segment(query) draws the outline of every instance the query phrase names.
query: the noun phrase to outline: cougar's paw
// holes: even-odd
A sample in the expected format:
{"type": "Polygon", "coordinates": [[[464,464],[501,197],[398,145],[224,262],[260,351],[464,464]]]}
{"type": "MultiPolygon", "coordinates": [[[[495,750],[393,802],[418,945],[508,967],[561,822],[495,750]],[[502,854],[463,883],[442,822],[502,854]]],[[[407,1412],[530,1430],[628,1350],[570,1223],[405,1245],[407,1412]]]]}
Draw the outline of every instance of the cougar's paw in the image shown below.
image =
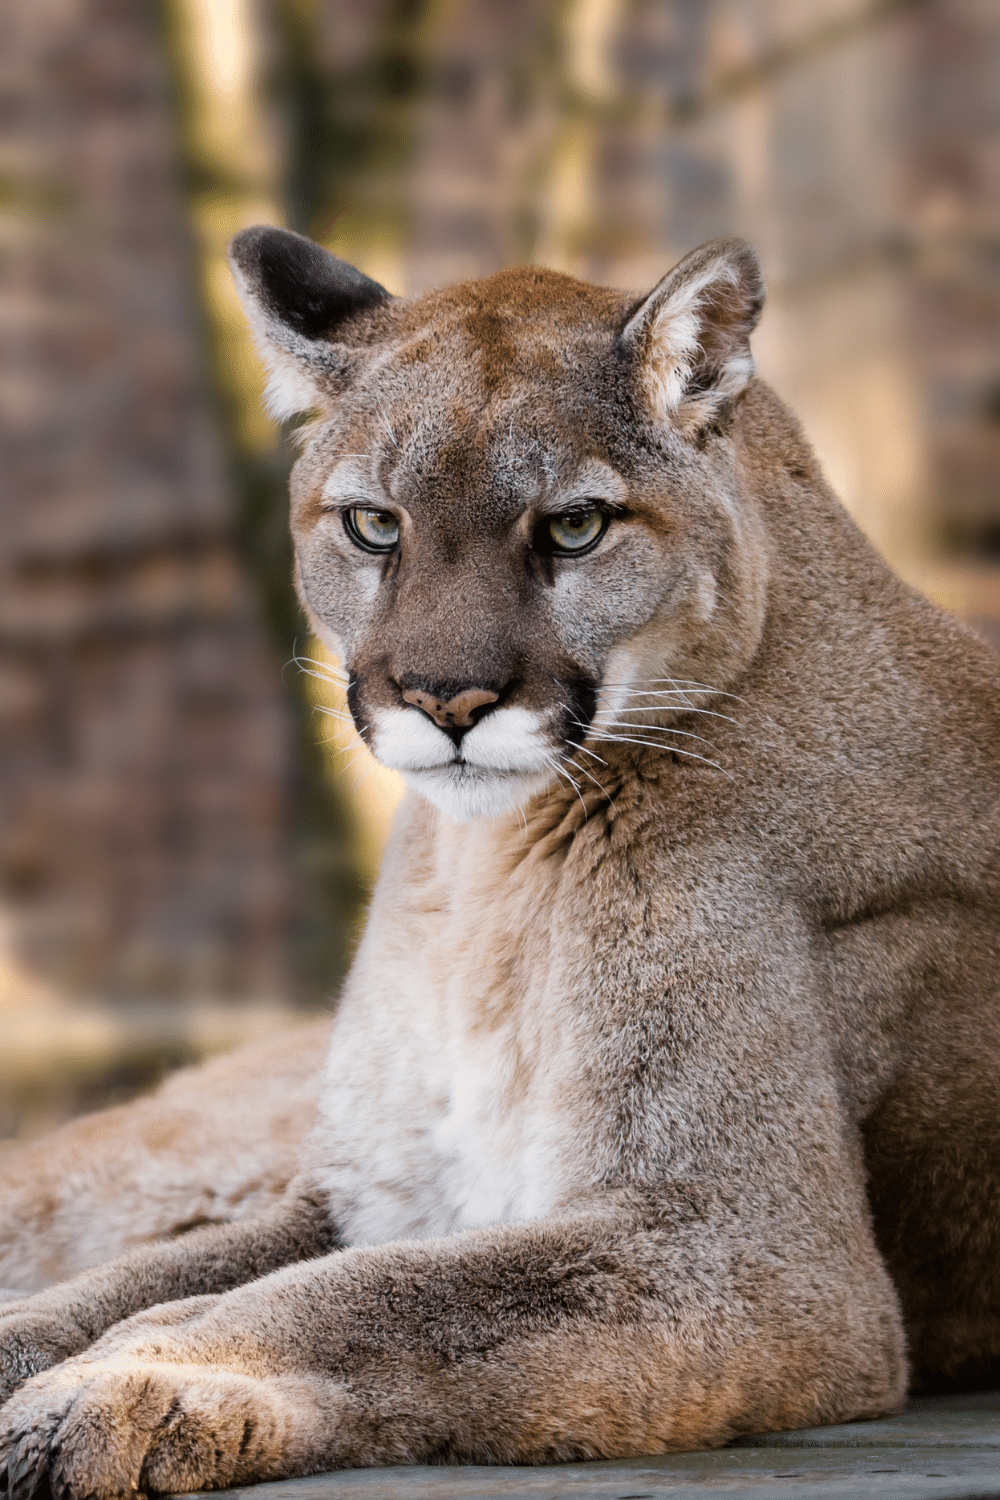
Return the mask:
{"type": "Polygon", "coordinates": [[[124,1359],[105,1361],[74,1361],[35,1377],[0,1410],[0,1491],[7,1487],[7,1500],[28,1500],[46,1482],[52,1494],[71,1500],[107,1500],[140,1492],[171,1492],[224,1487],[280,1475],[290,1416],[287,1400],[267,1382],[216,1368],[158,1364],[124,1359]]]}
{"type": "Polygon", "coordinates": [[[33,1313],[28,1310],[28,1301],[18,1303],[14,1310],[6,1311],[0,1308],[0,1406],[31,1377],[56,1365],[79,1351],[85,1342],[78,1330],[69,1322],[44,1313],[33,1313]]]}

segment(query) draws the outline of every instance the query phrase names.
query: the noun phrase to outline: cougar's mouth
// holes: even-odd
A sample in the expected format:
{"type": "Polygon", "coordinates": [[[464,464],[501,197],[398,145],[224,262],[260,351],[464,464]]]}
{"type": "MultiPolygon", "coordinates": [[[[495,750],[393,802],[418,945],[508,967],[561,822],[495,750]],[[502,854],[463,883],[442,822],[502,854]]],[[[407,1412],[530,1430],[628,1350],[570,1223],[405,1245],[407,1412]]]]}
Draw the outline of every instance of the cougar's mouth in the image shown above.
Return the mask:
{"type": "Polygon", "coordinates": [[[476,816],[499,817],[513,811],[551,781],[552,739],[541,714],[517,706],[499,708],[466,732],[460,745],[419,710],[411,707],[382,709],[373,714],[371,746],[379,762],[400,772],[420,793],[454,819],[462,821],[476,816]]]}

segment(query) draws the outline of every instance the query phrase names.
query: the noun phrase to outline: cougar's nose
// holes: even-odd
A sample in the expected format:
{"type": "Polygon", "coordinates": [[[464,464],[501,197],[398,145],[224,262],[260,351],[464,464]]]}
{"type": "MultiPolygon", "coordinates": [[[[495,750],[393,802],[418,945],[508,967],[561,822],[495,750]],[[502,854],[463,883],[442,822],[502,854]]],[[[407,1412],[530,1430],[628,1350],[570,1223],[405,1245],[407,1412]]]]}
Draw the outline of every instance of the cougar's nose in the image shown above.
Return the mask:
{"type": "Polygon", "coordinates": [[[431,692],[417,689],[410,689],[402,693],[403,701],[416,707],[429,716],[440,727],[449,733],[465,731],[475,725],[480,710],[498,701],[499,693],[470,687],[445,700],[431,692]]]}

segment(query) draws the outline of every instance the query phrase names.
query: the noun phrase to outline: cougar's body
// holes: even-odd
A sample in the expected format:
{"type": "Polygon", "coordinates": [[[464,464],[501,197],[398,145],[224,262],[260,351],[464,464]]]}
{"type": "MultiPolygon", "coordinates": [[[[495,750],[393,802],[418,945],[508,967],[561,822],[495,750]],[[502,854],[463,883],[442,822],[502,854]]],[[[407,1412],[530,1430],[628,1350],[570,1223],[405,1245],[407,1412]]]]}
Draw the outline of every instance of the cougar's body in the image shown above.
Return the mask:
{"type": "Polygon", "coordinates": [[[509,273],[404,303],[295,236],[252,230],[235,242],[234,265],[269,364],[276,409],[319,409],[292,482],[298,589],[318,633],[346,664],[351,713],[375,754],[410,781],[334,1028],[297,1174],[270,1213],[234,1199],[229,1223],[151,1246],[22,1301],[0,1318],[0,1451],[14,1494],[43,1475],[75,1497],[224,1485],[342,1465],[449,1460],[526,1462],[712,1446],[747,1431],[875,1415],[898,1407],[909,1383],[935,1389],[1000,1375],[1000,1025],[998,1019],[1000,664],[984,644],[891,576],[828,491],[793,417],[753,374],[747,342],[763,297],[753,253],[739,241],[704,246],[640,301],[536,271],[509,273]]]}

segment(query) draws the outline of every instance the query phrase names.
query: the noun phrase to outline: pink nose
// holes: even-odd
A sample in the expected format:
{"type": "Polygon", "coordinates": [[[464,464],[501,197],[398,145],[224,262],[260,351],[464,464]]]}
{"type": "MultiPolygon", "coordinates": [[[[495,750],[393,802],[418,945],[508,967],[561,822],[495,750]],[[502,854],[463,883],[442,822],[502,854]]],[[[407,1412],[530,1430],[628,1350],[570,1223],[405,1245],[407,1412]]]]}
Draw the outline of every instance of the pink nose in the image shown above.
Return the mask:
{"type": "Polygon", "coordinates": [[[444,729],[459,728],[469,728],[475,723],[474,714],[476,710],[497,701],[499,694],[485,690],[469,689],[456,695],[445,703],[430,693],[419,690],[407,690],[402,695],[404,701],[420,709],[444,729]]]}

